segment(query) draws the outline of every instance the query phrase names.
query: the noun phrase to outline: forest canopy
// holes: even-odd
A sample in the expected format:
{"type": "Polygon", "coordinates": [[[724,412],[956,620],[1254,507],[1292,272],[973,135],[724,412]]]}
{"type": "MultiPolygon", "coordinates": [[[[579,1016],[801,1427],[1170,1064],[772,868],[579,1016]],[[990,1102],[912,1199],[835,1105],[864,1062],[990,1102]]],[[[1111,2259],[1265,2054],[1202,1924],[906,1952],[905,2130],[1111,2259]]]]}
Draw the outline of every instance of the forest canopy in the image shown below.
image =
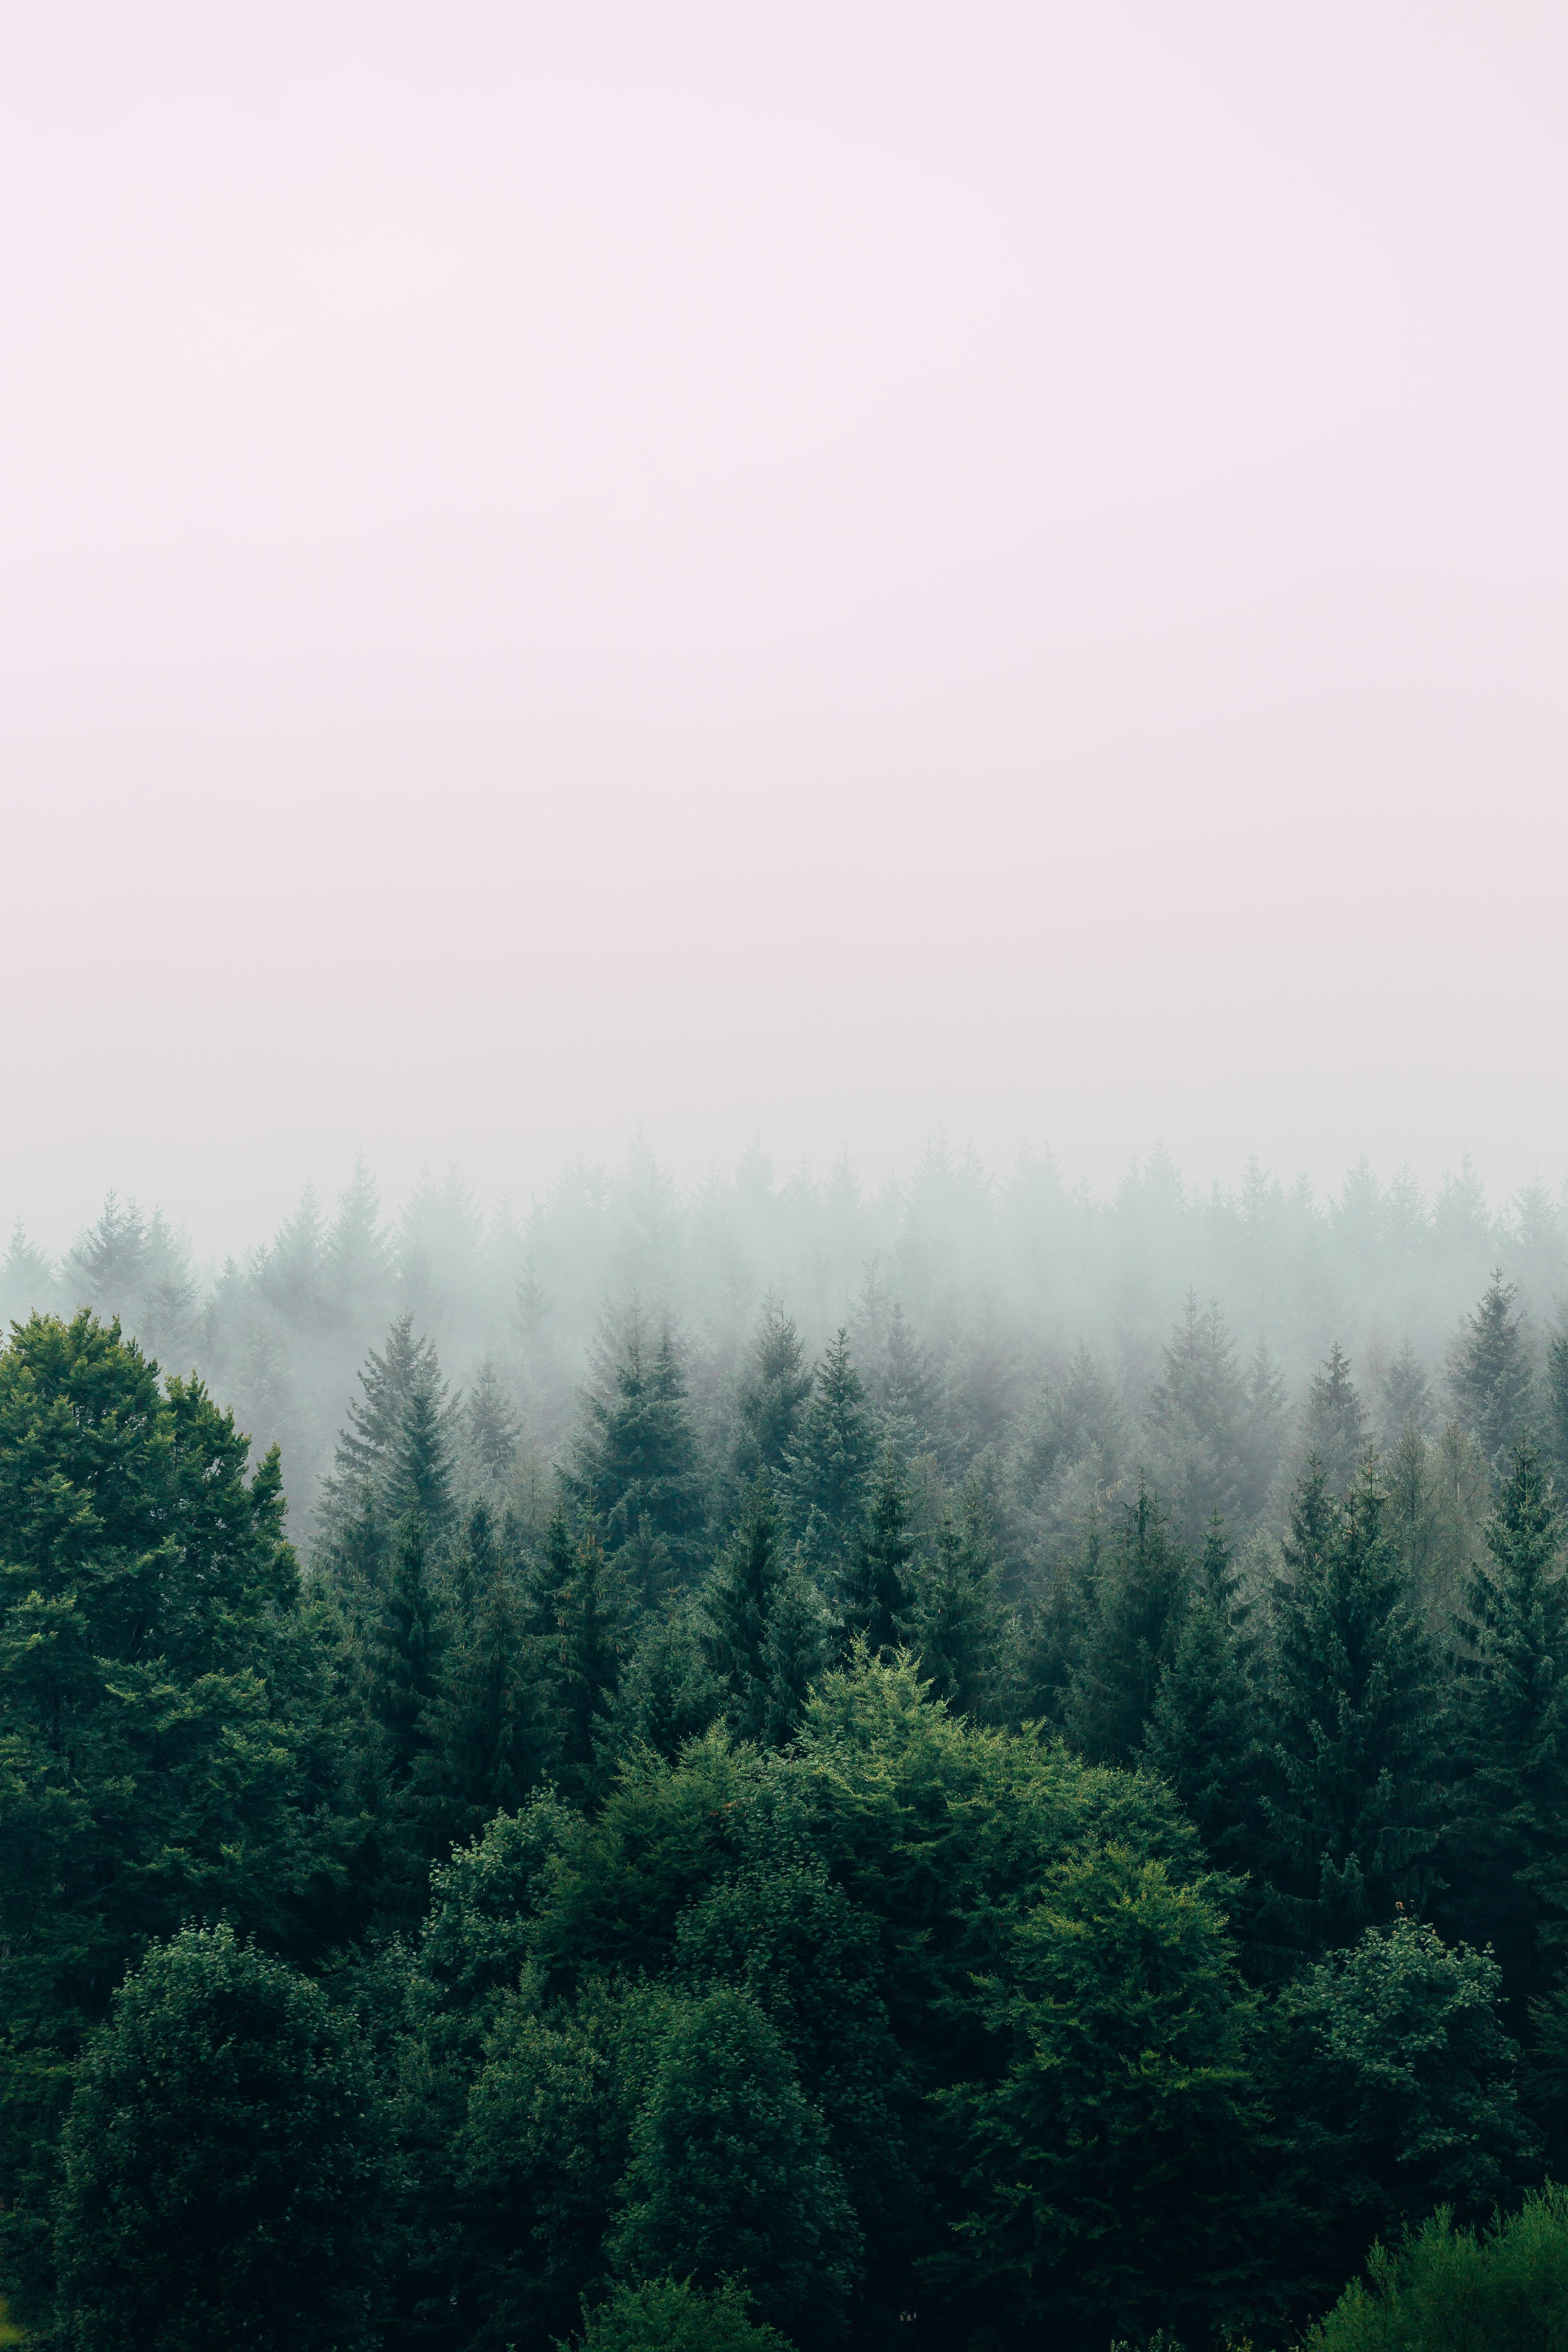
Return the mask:
{"type": "Polygon", "coordinates": [[[1241,1198],[1190,1194],[1159,1157],[1099,1202],[1032,1166],[1000,1182],[936,1150],[908,1185],[867,1200],[848,1171],[776,1185],[761,1160],[686,1198],[646,1159],[612,1181],[579,1168],[524,1220],[484,1219],[458,1180],[425,1185],[390,1226],[363,1169],[329,1220],[311,1199],[248,1261],[203,1272],[163,1220],[114,1202],[58,1265],[13,1241],[0,1374],[0,2263],[14,2315],[60,2346],[669,2347],[1263,2345],[1361,2340],[1377,2314],[1568,2273],[1559,2172],[1568,2154],[1567,1223],[1544,1192],[1492,1215],[1467,1171],[1433,1202],[1358,1169],[1329,1203],[1254,1176],[1241,1198]]]}

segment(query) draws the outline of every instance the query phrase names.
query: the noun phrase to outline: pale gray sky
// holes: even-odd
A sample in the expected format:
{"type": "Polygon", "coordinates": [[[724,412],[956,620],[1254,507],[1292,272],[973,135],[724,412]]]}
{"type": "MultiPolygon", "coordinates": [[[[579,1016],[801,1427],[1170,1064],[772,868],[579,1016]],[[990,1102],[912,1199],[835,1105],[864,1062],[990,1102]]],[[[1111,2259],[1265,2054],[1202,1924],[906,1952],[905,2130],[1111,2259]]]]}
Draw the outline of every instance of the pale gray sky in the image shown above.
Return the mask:
{"type": "Polygon", "coordinates": [[[1435,1179],[1468,1147],[1494,1190],[1568,1171],[1563,965],[1568,586],[1568,14],[1550,5],[58,5],[14,12],[0,88],[0,722],[6,1040],[0,1204],[58,1246],[112,1183],[188,1218],[205,1248],[254,1240],[310,1175],[331,1190],[362,1144],[395,1192],[426,1156],[524,1192],[576,1149],[617,1153],[636,1127],[688,1171],[761,1129],[775,1157],[905,1161],[936,1125],[999,1159],[1027,1139],[1099,1181],[1161,1135],[1192,1177],[1236,1176],[1247,1152],[1331,1180],[1362,1148],[1435,1179]]]}

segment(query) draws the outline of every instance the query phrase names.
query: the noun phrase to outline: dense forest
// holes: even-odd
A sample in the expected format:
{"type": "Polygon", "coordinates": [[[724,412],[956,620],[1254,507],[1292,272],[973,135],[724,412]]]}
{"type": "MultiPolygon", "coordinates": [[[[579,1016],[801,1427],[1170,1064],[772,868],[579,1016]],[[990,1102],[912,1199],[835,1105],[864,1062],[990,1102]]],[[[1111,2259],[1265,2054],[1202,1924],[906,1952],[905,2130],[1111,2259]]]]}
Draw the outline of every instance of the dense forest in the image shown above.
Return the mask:
{"type": "Polygon", "coordinates": [[[15,1234],[0,1282],[0,2280],[27,2340],[91,2352],[224,2345],[390,2352],[925,2346],[952,2350],[1436,2343],[1398,2317],[1457,2294],[1500,2346],[1521,2314],[1567,2313],[1568,1951],[1568,1202],[1534,1188],[1494,1213],[1468,1165],[1435,1198],[1358,1167],[1328,1202],[1253,1170],[1240,1195],[1191,1192],[1158,1152],[1102,1200],[1031,1162],[1002,1180],[935,1147],[910,1180],[867,1196],[849,1165],[779,1182],[761,1156],[686,1194],[643,1152],[615,1175],[578,1166],[525,1215],[483,1215],[458,1177],[425,1182],[390,1223],[363,1167],[330,1217],[312,1195],[250,1259],[203,1269],[164,1220],[113,1200],[59,1263],[15,1234]]]}

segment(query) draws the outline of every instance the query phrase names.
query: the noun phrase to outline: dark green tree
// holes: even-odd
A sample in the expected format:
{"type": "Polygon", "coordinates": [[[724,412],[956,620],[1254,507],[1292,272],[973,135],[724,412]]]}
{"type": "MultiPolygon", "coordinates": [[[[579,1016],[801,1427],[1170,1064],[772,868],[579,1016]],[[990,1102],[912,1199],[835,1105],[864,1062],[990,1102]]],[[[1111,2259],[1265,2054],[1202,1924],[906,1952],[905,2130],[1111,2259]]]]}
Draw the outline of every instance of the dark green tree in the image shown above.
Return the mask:
{"type": "Polygon", "coordinates": [[[1191,1578],[1191,1563],[1141,1477],[1136,1501],[1124,1511],[1112,1543],[1101,1546],[1089,1617],[1063,1706],[1063,1728],[1083,1755],[1095,1763],[1130,1763],[1142,1746],[1163,1678],[1174,1655],[1191,1578]]]}
{"type": "Polygon", "coordinates": [[[794,1318],[785,1315],[774,1300],[766,1302],[737,1399],[731,1466],[737,1479],[748,1486],[763,1470],[778,1478],[795,1444],[802,1410],[811,1391],[813,1374],[804,1360],[804,1352],[794,1318]]]}
{"type": "Polygon", "coordinates": [[[1280,1942],[1315,1950],[1351,1940],[1365,1925],[1389,1920],[1399,1902],[1418,1903],[1430,1885],[1440,1786],[1433,1660],[1383,1526],[1384,1496],[1370,1462],[1342,1504],[1329,1497],[1321,1465],[1313,1462],[1297,1489],[1286,1556],[1289,1571],[1276,1592],[1274,1639],[1267,1679],[1272,1724],[1267,1750],[1270,1903],[1280,1942]]]}
{"type": "Polygon", "coordinates": [[[684,2279],[667,2278],[616,2285],[604,2303],[585,2310],[582,2352],[791,2352],[791,2347],[776,2330],[748,2316],[748,2297],[734,2281],[723,2282],[709,2293],[684,2279]]]}
{"type": "Polygon", "coordinates": [[[797,1444],[786,1455],[786,1489],[792,1527],[804,1539],[813,1564],[826,1570],[857,1538],[865,1506],[875,1446],[864,1385],[852,1361],[847,1332],[841,1328],[816,1368],[811,1391],[800,1418],[797,1444]]]}
{"type": "Polygon", "coordinates": [[[416,1514],[433,1535],[446,1531],[453,1512],[452,1412],[445,1402],[445,1384],[426,1368],[416,1377],[406,1395],[393,1443],[387,1479],[388,1507],[398,1514],[416,1514]]]}
{"type": "Polygon", "coordinates": [[[217,2343],[268,2352],[348,2352],[381,2342],[377,2246],[384,2230],[389,2173],[372,2071],[349,2019],[332,2009],[321,1988],[221,1927],[185,1929],[152,1951],[115,1995],[112,2020],[87,2049],[62,2142],[57,2241],[61,2340],[82,2352],[207,2352],[217,2343]]]}
{"type": "Polygon", "coordinates": [[[1496,1949],[1510,2000],[1520,2004],[1543,1992],[1568,1944],[1568,1584],[1563,1576],[1563,1529],[1541,1451],[1529,1438],[1519,1443],[1486,1530],[1488,1559],[1472,1571],[1458,1627],[1461,1662],[1457,1710],[1458,1782],[1451,1831],[1442,1856],[1451,1885],[1447,1909],[1458,1933],[1496,1949]]]}
{"type": "MultiPolygon", "coordinates": [[[[1261,1707],[1247,1668],[1247,1606],[1223,1531],[1216,1523],[1208,1531],[1200,1572],[1194,1577],[1170,1663],[1161,1680],[1144,1739],[1144,1755],[1175,1792],[1216,1868],[1249,1880],[1260,1870],[1266,1855],[1261,1707]]],[[[1250,1885],[1240,1897],[1238,1924],[1245,1937],[1251,1927],[1257,1893],[1250,1885]]]]}
{"type": "Polygon", "coordinates": [[[584,1393],[584,1418],[561,1481],[567,1496],[603,1528],[603,1545],[612,1559],[629,1546],[637,1549],[627,1567],[650,1606],[669,1584],[689,1585],[700,1567],[707,1507],[685,1384],[671,1334],[666,1328],[655,1348],[648,1345],[640,1313],[634,1303],[616,1353],[602,1345],[596,1383],[584,1393]]]}
{"type": "Polygon", "coordinates": [[[1351,1365],[1338,1341],[1333,1342],[1329,1358],[1310,1381],[1303,1419],[1303,1434],[1309,1459],[1320,1464],[1329,1488],[1332,1495],[1344,1495],[1353,1483],[1366,1448],[1364,1410],[1351,1374],[1351,1365]]]}
{"type": "Polygon", "coordinates": [[[865,1520],[858,1543],[846,1559],[840,1585],[843,1633],[847,1644],[862,1638],[874,1657],[892,1649],[905,1632],[911,1597],[908,1571],[915,1549],[909,1527],[909,1503],[897,1452],[889,1445],[882,1451],[865,1520]]]}
{"type": "Polygon", "coordinates": [[[581,1799],[594,1793],[600,1778],[600,1751],[620,1678],[626,1613],[614,1565],[607,1561],[594,1524],[589,1521],[571,1551],[569,1569],[552,1594],[554,1769],[563,1790],[581,1799]]]}
{"type": "Polygon", "coordinates": [[[858,2248],[855,2226],[820,2115],[802,2092],[780,2038],[749,1993],[737,1987],[721,1987],[676,2013],[666,2036],[646,2102],[633,2126],[630,2160],[622,2188],[623,2211],[610,2239],[613,2267],[629,2278],[679,2277],[710,2291],[728,2276],[742,2282],[766,2320],[816,2344],[841,2336],[858,2248]]]}
{"type": "Polygon", "coordinates": [[[523,1425],[514,1402],[503,1384],[492,1358],[486,1356],[469,1392],[463,1415],[463,1444],[468,1460],[481,1484],[494,1493],[503,1492],[511,1474],[523,1425]]]}
{"type": "Polygon", "coordinates": [[[1451,1358],[1450,1382],[1460,1423],[1474,1436],[1496,1475],[1502,1475],[1513,1448],[1531,1427],[1536,1406],[1534,1370],[1526,1327],[1516,1304],[1516,1286],[1505,1283],[1500,1268],[1494,1270],[1489,1287],[1466,1324],[1451,1358]]]}
{"type": "Polygon", "coordinates": [[[1001,1620],[990,1512],[980,1482],[973,1476],[966,1484],[959,1519],[946,1510],[937,1532],[935,1559],[919,1582],[913,1633],[922,1675],[930,1679],[934,1694],[959,1713],[986,1718],[997,1701],[1001,1620]]]}

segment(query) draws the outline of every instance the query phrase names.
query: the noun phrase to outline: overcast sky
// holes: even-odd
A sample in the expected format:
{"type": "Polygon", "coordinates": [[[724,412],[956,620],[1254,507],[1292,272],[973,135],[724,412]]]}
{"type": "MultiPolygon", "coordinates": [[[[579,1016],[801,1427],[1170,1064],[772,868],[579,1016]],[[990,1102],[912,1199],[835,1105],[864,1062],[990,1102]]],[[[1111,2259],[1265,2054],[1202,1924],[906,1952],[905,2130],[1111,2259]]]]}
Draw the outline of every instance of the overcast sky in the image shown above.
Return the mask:
{"type": "Polygon", "coordinates": [[[1247,1154],[1331,1181],[1362,1149],[1434,1181],[1468,1148],[1494,1190],[1568,1172],[1563,908],[1568,772],[1568,14],[1558,5],[993,0],[469,5],[51,5],[12,12],[0,84],[0,700],[5,1069],[0,1207],[58,1246],[111,1184],[162,1202],[211,1250],[258,1239],[311,1175],[330,1192],[361,1145],[395,1193],[425,1157],[525,1194],[575,1150],[616,1154],[637,1127],[683,1171],[734,1158],[754,1128],[782,1163],[849,1146],[874,1177],[939,1127],[998,1160],[1030,1141],[1099,1182],[1161,1136],[1192,1178],[1237,1177],[1247,1154]]]}

